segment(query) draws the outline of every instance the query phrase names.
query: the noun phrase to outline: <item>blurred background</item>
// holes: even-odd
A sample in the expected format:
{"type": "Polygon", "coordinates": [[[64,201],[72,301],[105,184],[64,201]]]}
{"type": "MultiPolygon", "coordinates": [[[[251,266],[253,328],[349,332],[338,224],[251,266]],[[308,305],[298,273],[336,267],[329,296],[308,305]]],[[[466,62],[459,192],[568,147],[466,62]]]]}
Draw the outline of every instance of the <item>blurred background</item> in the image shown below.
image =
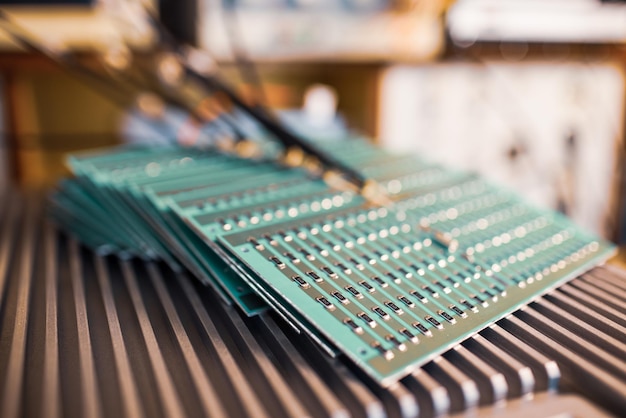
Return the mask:
{"type": "MultiPolygon", "coordinates": [[[[333,136],[342,131],[358,132],[398,152],[416,153],[458,169],[475,171],[516,190],[535,203],[561,211],[586,228],[619,243],[626,243],[626,184],[624,180],[624,71],[626,67],[626,3],[617,1],[581,0],[122,0],[0,1],[1,11],[54,53],[79,55],[84,62],[111,55],[121,45],[140,55],[150,55],[160,41],[148,16],[156,16],[180,45],[191,46],[207,71],[216,72],[244,95],[272,107],[292,130],[306,132],[312,128],[333,136]]],[[[10,34],[0,30],[0,185],[13,184],[28,188],[51,187],[65,172],[62,159],[68,152],[134,141],[137,137],[177,132],[184,124],[185,115],[173,109],[148,122],[138,114],[135,97],[113,100],[110,89],[91,86],[66,67],[18,43],[10,34]]]]}

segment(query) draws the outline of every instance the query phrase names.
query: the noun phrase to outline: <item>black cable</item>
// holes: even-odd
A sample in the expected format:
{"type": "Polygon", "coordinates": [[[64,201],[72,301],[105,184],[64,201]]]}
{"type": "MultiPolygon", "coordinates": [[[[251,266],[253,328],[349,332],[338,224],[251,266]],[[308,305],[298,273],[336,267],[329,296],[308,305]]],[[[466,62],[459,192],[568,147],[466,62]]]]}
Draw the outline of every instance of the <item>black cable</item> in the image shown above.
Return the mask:
{"type": "Polygon", "coordinates": [[[214,77],[205,77],[188,68],[187,73],[190,77],[194,77],[208,88],[223,92],[235,105],[261,123],[262,126],[280,140],[280,141],[286,148],[295,147],[302,149],[307,154],[313,155],[323,164],[330,168],[335,168],[344,173],[348,180],[352,182],[359,188],[364,187],[366,179],[362,174],[327,154],[312,144],[296,136],[283,128],[279,123],[274,120],[261,108],[254,108],[248,105],[232,90],[220,81],[214,77]]]}
{"type": "MultiPolygon", "coordinates": [[[[184,55],[179,45],[158,22],[153,15],[149,13],[154,27],[158,32],[162,40],[177,57],[183,67],[186,76],[196,82],[196,86],[186,87],[200,87],[210,92],[221,92],[234,104],[251,117],[256,120],[268,131],[276,137],[286,150],[291,148],[300,149],[305,153],[314,156],[328,169],[338,170],[349,181],[360,189],[365,186],[365,178],[362,174],[332,157],[311,144],[284,129],[271,115],[264,107],[257,106],[253,107],[244,102],[236,93],[223,82],[216,77],[202,75],[185,64],[184,55]]],[[[127,83],[122,83],[121,79],[113,77],[105,77],[79,63],[69,55],[61,55],[47,49],[42,45],[38,45],[30,39],[34,38],[11,19],[7,14],[0,10],[0,24],[4,24],[5,29],[15,40],[29,49],[42,53],[52,60],[90,80],[92,86],[103,92],[112,99],[123,100],[119,97],[119,90],[128,89],[127,83]],[[112,83],[116,88],[112,89],[112,83]]],[[[189,103],[177,96],[166,92],[161,89],[158,95],[170,104],[185,109],[196,121],[205,121],[204,117],[189,103]]],[[[135,84],[139,81],[126,78],[125,81],[135,84]]],[[[236,133],[239,129],[232,123],[233,128],[236,133]]],[[[125,97],[122,103],[127,104],[125,97]]]]}
{"type": "Polygon", "coordinates": [[[162,25],[158,21],[153,14],[149,13],[152,25],[159,34],[160,39],[172,52],[176,53],[183,64],[186,76],[192,79],[209,91],[222,93],[236,106],[259,123],[279,141],[286,149],[293,148],[299,148],[307,154],[314,156],[324,165],[328,168],[337,170],[344,174],[347,180],[353,183],[360,189],[365,185],[366,179],[360,172],[344,164],[312,144],[290,132],[272,117],[271,112],[261,106],[250,106],[230,87],[216,76],[208,76],[200,73],[185,64],[184,53],[180,46],[162,25]]]}

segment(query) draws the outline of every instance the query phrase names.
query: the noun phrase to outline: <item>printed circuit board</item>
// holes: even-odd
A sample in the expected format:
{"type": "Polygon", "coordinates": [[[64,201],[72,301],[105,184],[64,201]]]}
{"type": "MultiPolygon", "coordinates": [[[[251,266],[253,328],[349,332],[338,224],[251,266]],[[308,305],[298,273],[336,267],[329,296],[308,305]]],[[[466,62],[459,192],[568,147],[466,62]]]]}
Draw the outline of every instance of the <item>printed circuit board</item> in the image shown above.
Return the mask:
{"type": "Polygon", "coordinates": [[[320,147],[380,183],[394,203],[386,206],[374,204],[352,191],[339,190],[299,168],[283,168],[271,162],[246,160],[212,151],[173,148],[153,149],[122,149],[73,157],[69,163],[77,178],[67,181],[52,199],[54,218],[92,247],[125,255],[165,259],[173,268],[185,267],[218,291],[227,302],[233,301],[251,316],[270,306],[294,326],[305,332],[329,352],[343,354],[383,385],[389,385],[447,349],[551,289],[604,261],[614,251],[611,245],[578,228],[560,214],[533,207],[514,194],[470,174],[452,170],[409,156],[392,155],[362,140],[322,143],[320,147]]]}

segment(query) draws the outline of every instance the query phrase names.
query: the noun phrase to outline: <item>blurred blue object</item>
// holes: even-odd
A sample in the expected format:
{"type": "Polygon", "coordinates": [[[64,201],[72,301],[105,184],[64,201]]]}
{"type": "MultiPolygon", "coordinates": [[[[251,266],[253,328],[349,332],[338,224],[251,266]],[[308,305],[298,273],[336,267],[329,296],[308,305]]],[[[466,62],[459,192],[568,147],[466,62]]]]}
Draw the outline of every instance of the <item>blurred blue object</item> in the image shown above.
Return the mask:
{"type": "MultiPolygon", "coordinates": [[[[124,141],[131,144],[159,146],[171,144],[177,144],[193,146],[211,146],[221,137],[236,137],[240,135],[245,138],[254,140],[267,139],[268,135],[259,124],[245,114],[239,111],[234,111],[200,127],[194,125],[186,112],[176,108],[167,107],[159,118],[150,117],[136,109],[129,111],[122,122],[121,130],[124,141]]],[[[348,130],[343,117],[336,115],[332,118],[323,121],[313,120],[303,111],[298,109],[277,112],[277,116],[287,129],[300,136],[311,141],[322,140],[342,140],[348,136],[348,130]]]]}

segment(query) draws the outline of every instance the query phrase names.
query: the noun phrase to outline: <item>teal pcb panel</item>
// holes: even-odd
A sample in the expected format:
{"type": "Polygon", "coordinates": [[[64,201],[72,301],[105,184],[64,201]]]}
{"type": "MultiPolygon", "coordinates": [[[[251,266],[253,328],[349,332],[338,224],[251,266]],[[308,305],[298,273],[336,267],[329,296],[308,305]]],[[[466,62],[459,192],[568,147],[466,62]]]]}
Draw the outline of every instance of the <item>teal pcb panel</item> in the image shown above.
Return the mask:
{"type": "Polygon", "coordinates": [[[512,193],[469,174],[447,169],[411,156],[392,155],[361,140],[318,144],[321,148],[380,184],[394,203],[388,207],[376,206],[352,191],[338,190],[302,170],[283,167],[271,162],[245,160],[216,152],[177,148],[155,149],[125,149],[75,157],[70,161],[77,178],[65,183],[53,199],[53,216],[89,244],[122,254],[164,259],[174,267],[181,264],[206,283],[210,283],[227,301],[233,300],[248,314],[258,313],[269,306],[331,353],[341,352],[380,383],[387,386],[459,342],[535,298],[606,259],[614,251],[610,245],[577,228],[561,215],[532,207],[512,193]]]}
{"type": "Polygon", "coordinates": [[[268,308],[238,275],[177,217],[172,215],[168,202],[178,199],[185,203],[190,194],[209,196],[228,190],[234,195],[265,180],[268,175],[282,171],[273,164],[244,160],[214,152],[175,148],[131,149],[120,149],[71,157],[70,164],[77,177],[66,182],[52,198],[53,205],[52,216],[74,233],[86,244],[122,255],[134,255],[165,260],[174,268],[182,264],[200,280],[213,286],[226,301],[233,300],[248,314],[258,313],[268,308]]]}
{"type": "MultiPolygon", "coordinates": [[[[275,301],[300,316],[304,324],[315,329],[369,375],[384,385],[391,384],[426,362],[537,297],[605,260],[613,251],[612,246],[582,231],[561,215],[532,207],[511,193],[471,176],[441,176],[426,169],[421,175],[392,177],[386,184],[394,189],[396,200],[393,209],[364,204],[340,207],[326,213],[309,213],[268,225],[256,225],[222,234],[219,242],[249,271],[259,287],[275,301]],[[440,179],[435,188],[427,179],[434,175],[440,179]]],[[[333,197],[325,197],[308,204],[331,207],[333,197]]]]}

